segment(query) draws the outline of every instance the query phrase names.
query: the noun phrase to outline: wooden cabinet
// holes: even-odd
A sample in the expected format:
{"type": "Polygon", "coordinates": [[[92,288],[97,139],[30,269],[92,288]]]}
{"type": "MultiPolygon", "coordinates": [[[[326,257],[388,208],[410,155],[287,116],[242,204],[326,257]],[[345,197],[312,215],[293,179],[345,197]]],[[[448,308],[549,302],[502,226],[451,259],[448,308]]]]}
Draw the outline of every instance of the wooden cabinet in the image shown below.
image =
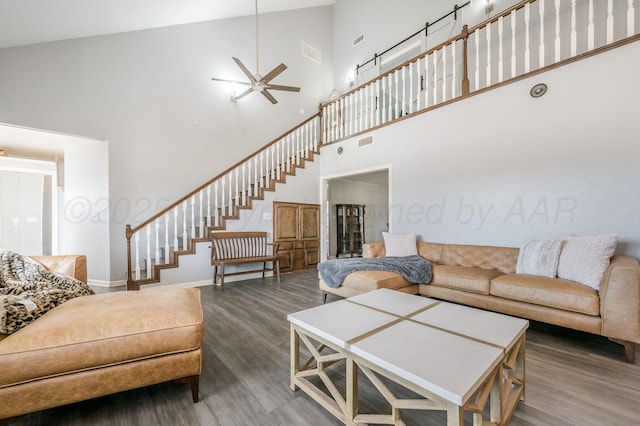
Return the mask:
{"type": "Polygon", "coordinates": [[[273,239],[278,245],[278,254],[280,258],[280,272],[288,272],[316,267],[320,257],[320,206],[316,204],[309,204],[282,202],[273,202],[273,239]]]}
{"type": "Polygon", "coordinates": [[[336,209],[337,243],[337,257],[355,257],[362,256],[362,246],[365,241],[364,220],[364,205],[348,204],[337,204],[336,209]]]}

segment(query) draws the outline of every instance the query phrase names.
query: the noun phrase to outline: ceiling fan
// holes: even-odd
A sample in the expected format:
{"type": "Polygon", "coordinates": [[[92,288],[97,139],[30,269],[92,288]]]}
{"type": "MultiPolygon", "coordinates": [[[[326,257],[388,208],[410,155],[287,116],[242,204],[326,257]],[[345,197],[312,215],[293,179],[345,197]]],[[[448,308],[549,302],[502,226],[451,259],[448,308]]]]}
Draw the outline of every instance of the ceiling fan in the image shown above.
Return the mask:
{"type": "Polygon", "coordinates": [[[280,85],[270,83],[273,79],[283,72],[287,67],[283,62],[270,71],[267,75],[263,76],[259,73],[259,60],[258,37],[258,0],[255,0],[256,20],[256,73],[252,74],[237,57],[231,57],[238,66],[249,79],[249,82],[223,79],[212,77],[212,80],[217,81],[228,82],[250,86],[250,88],[236,96],[232,96],[231,101],[235,101],[255,91],[260,93],[265,97],[274,105],[278,102],[268,90],[276,90],[296,92],[300,91],[299,87],[280,85]]]}

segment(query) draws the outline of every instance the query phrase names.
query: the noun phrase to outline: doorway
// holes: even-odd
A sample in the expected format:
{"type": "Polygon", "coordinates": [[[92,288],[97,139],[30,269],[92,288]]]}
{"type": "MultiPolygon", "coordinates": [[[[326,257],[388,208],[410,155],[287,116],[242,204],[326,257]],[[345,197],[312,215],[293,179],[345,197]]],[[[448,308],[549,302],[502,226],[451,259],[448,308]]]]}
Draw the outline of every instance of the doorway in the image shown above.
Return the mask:
{"type": "Polygon", "coordinates": [[[351,205],[359,206],[363,213],[362,220],[362,243],[377,241],[382,241],[382,232],[387,232],[389,228],[390,182],[390,166],[384,166],[378,168],[363,170],[340,175],[327,177],[321,180],[323,186],[322,197],[322,231],[323,239],[321,259],[330,259],[341,257],[343,250],[339,250],[338,243],[340,238],[338,230],[338,213],[340,206],[351,205]]]}

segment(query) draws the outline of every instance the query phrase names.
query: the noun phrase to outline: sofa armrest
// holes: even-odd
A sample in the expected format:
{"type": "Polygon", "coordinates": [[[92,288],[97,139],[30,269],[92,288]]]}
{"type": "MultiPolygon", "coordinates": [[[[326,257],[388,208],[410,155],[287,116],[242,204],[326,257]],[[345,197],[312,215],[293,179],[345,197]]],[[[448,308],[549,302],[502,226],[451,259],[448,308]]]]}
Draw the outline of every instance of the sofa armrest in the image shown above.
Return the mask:
{"type": "Polygon", "coordinates": [[[33,259],[40,263],[48,270],[52,272],[55,272],[73,277],[87,284],[87,274],[86,255],[57,255],[55,256],[29,256],[33,259]]]}
{"type": "Polygon", "coordinates": [[[610,265],[602,279],[599,292],[600,300],[600,312],[602,319],[602,336],[640,343],[640,267],[638,259],[630,256],[619,256],[612,256],[610,265]]]}
{"type": "Polygon", "coordinates": [[[384,242],[379,241],[377,242],[372,242],[363,244],[363,258],[381,258],[385,257],[386,252],[384,242]]]}

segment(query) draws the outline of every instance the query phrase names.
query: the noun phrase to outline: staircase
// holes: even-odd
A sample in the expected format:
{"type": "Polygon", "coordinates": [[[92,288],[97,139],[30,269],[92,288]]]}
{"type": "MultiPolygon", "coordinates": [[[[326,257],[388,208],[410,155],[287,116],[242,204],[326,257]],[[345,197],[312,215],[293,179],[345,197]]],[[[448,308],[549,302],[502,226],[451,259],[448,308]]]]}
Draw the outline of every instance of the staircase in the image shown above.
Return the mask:
{"type": "Polygon", "coordinates": [[[318,113],[135,227],[126,226],[128,266],[127,289],[139,289],[140,285],[159,282],[160,270],[178,267],[180,256],[195,253],[196,242],[206,242],[211,230],[224,230],[228,220],[239,220],[241,210],[252,208],[253,200],[263,200],[265,191],[275,191],[277,183],[286,183],[286,175],[294,175],[318,154],[323,146],[362,134],[531,76],[620,46],[640,40],[635,23],[639,0],[584,0],[525,0],[472,28],[465,26],[460,34],[326,104],[320,106],[318,113]]]}

